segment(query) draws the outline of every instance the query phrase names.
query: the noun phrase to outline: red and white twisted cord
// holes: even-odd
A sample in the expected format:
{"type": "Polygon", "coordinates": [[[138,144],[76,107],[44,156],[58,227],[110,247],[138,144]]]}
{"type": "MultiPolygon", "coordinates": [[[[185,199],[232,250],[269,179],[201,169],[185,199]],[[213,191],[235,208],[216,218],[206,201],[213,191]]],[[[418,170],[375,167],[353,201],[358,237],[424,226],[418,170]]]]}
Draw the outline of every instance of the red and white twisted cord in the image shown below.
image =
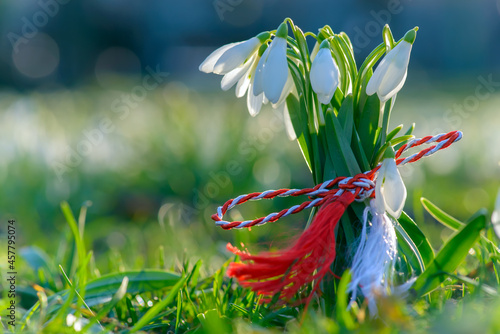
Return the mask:
{"type": "MultiPolygon", "coordinates": [[[[217,207],[217,213],[211,216],[216,224],[224,229],[241,228],[250,227],[276,221],[282,217],[297,213],[305,209],[320,206],[330,201],[339,196],[346,191],[352,192],[356,197],[356,201],[362,201],[372,196],[375,188],[375,175],[381,165],[380,164],[371,170],[351,177],[338,177],[332,180],[326,181],[312,188],[298,189],[288,189],[270,190],[241,195],[228,201],[224,205],[217,207]],[[227,211],[250,200],[271,199],[277,197],[300,196],[305,195],[315,198],[298,205],[293,206],[257,219],[231,222],[222,220],[227,211]],[[338,188],[332,189],[336,184],[338,188]]],[[[419,139],[412,139],[398,150],[395,155],[397,165],[399,166],[417,161],[423,157],[431,155],[440,150],[448,147],[462,138],[462,133],[459,131],[453,131],[448,133],[429,136],[419,139]],[[399,158],[403,153],[412,148],[425,144],[431,144],[438,143],[406,158],[399,158]]]]}

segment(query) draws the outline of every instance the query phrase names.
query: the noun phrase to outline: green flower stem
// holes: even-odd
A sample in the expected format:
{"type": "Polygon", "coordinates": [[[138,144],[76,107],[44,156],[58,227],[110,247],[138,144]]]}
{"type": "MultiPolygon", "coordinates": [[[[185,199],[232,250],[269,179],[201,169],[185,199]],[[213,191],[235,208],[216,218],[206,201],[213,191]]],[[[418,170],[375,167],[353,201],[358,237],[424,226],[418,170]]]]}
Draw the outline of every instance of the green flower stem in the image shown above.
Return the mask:
{"type": "MultiPolygon", "coordinates": [[[[387,131],[388,133],[388,127],[390,119],[390,115],[392,110],[393,101],[394,102],[396,97],[393,97],[383,105],[383,118],[382,127],[380,135],[381,141],[380,140],[380,145],[384,145],[386,141],[387,131]]],[[[375,161],[373,161],[373,163],[378,163],[375,161]]]]}
{"type": "MultiPolygon", "coordinates": [[[[361,84],[364,80],[364,78],[368,72],[379,59],[384,55],[385,51],[385,44],[381,43],[369,54],[361,66],[358,73],[353,89],[353,93],[355,106],[354,110],[360,112],[359,107],[358,107],[361,91],[361,84]]],[[[355,114],[355,118],[359,118],[359,114],[355,114]]]]}
{"type": "Polygon", "coordinates": [[[345,59],[347,62],[349,66],[351,76],[351,80],[355,80],[353,79],[357,77],[357,68],[353,53],[351,51],[348,44],[346,42],[340,35],[336,35],[335,37],[334,35],[334,40],[338,43],[341,49],[345,59]]]}

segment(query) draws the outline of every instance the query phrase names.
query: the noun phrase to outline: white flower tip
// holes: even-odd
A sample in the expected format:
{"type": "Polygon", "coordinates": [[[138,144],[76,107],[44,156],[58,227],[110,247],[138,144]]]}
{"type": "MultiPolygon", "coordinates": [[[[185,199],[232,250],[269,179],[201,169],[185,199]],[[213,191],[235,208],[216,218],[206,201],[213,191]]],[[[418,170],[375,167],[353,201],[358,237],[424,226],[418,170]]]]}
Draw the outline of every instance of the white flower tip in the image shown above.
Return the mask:
{"type": "Polygon", "coordinates": [[[212,71],[212,70],[209,65],[208,63],[207,65],[207,60],[205,60],[201,65],[200,63],[199,70],[200,71],[206,73],[211,73],[212,71]]]}
{"type": "Polygon", "coordinates": [[[368,83],[366,87],[366,93],[369,97],[370,96],[376,93],[378,87],[377,86],[378,83],[375,81],[378,81],[374,78],[373,74],[371,78],[370,78],[368,83]]]}
{"type": "Polygon", "coordinates": [[[333,92],[332,94],[325,95],[323,94],[317,93],[318,99],[322,104],[329,104],[333,96],[333,92]]]}
{"type": "Polygon", "coordinates": [[[397,168],[395,160],[389,158],[384,160],[377,176],[376,195],[378,206],[384,205],[387,212],[392,216],[397,219],[399,218],[403,210],[407,194],[406,188],[399,172],[397,168]]]}
{"type": "Polygon", "coordinates": [[[214,67],[216,63],[224,52],[233,46],[239,43],[230,43],[218,48],[214,51],[200,64],[199,69],[201,71],[207,73],[212,73],[214,69],[214,67]]]}
{"type": "Polygon", "coordinates": [[[329,104],[339,84],[339,71],[337,66],[331,55],[330,49],[323,47],[324,41],[315,59],[312,64],[310,75],[311,84],[314,92],[317,94],[319,101],[323,104],[329,104]]]}
{"type": "Polygon", "coordinates": [[[400,217],[403,210],[407,194],[406,189],[403,184],[403,187],[397,190],[386,193],[384,196],[386,203],[386,209],[388,213],[392,216],[397,219],[400,217]]]}

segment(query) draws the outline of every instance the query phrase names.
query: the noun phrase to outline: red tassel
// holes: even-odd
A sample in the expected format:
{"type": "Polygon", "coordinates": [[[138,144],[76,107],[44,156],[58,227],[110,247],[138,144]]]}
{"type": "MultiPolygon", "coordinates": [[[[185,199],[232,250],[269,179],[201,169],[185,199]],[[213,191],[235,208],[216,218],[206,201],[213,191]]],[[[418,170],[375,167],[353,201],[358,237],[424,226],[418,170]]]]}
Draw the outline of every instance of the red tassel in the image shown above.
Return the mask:
{"type": "Polygon", "coordinates": [[[346,191],[339,197],[323,205],[309,228],[305,230],[296,242],[289,248],[275,252],[268,252],[257,255],[252,255],[246,252],[241,251],[229,244],[227,246],[228,250],[239,256],[244,263],[231,263],[226,273],[231,277],[236,277],[242,286],[248,287],[264,296],[260,302],[270,302],[273,296],[279,293],[279,299],[290,300],[302,286],[315,280],[317,281],[311,294],[305,302],[309,303],[321,280],[328,271],[335,258],[336,253],[335,246],[335,228],[346,208],[354,201],[355,197],[351,192],[346,191]]]}

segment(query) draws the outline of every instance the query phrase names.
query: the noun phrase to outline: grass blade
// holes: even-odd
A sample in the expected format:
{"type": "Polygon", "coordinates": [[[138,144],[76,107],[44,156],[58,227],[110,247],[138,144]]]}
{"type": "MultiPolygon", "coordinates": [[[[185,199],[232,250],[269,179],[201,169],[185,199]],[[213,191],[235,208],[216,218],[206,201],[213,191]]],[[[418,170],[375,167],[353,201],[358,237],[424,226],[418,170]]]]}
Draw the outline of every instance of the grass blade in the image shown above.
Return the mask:
{"type": "Polygon", "coordinates": [[[147,311],[131,329],[129,333],[134,333],[136,332],[145,326],[159,313],[170,304],[173,302],[178,293],[181,288],[185,283],[188,277],[184,277],[177,282],[172,288],[168,295],[162,300],[147,311]]]}
{"type": "Polygon", "coordinates": [[[447,277],[447,273],[455,271],[459,264],[464,260],[470,249],[480,239],[480,233],[486,226],[486,214],[481,213],[450,238],[424,272],[420,276],[415,283],[414,288],[419,296],[426,294],[436,288],[447,277]]]}
{"type": "Polygon", "coordinates": [[[402,214],[398,220],[399,223],[411,239],[417,248],[419,252],[425,266],[426,266],[434,259],[435,255],[429,241],[424,234],[420,229],[416,223],[403,211],[402,214]]]}
{"type": "Polygon", "coordinates": [[[426,198],[422,197],[421,202],[423,206],[437,221],[446,226],[454,230],[459,230],[464,223],[458,220],[445,212],[432,203],[426,198]]]}

